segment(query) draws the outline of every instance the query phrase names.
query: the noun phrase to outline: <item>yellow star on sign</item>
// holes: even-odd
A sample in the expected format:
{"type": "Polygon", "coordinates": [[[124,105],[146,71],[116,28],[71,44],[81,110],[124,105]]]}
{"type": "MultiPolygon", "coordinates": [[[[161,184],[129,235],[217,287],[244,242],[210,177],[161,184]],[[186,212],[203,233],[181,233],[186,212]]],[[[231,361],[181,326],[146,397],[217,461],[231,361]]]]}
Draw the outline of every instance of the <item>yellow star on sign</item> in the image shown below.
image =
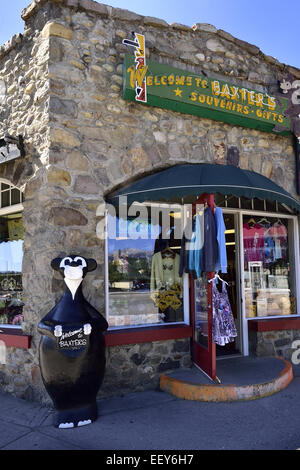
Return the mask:
{"type": "Polygon", "coordinates": [[[181,97],[182,90],[181,90],[177,87],[178,88],[172,91],[175,93],[175,96],[180,96],[181,97]]]}

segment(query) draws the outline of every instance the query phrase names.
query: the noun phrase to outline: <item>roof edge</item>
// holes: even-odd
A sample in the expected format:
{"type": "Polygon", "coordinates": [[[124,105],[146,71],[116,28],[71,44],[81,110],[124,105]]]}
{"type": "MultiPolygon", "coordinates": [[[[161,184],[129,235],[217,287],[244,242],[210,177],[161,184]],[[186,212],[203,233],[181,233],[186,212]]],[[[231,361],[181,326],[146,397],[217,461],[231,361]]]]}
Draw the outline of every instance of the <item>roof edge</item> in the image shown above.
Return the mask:
{"type": "Polygon", "coordinates": [[[284,68],[297,78],[300,78],[300,69],[280,62],[275,58],[262,52],[259,47],[237,38],[233,36],[229,33],[212,25],[205,23],[196,23],[191,27],[177,23],[173,23],[169,24],[165,21],[161,19],[137,14],[128,10],[112,7],[108,5],[91,0],[34,0],[21,12],[21,17],[25,22],[31,17],[36,14],[41,7],[49,1],[55,4],[79,10],[92,12],[99,15],[121,20],[126,21],[135,21],[140,23],[142,20],[145,25],[149,25],[161,28],[170,28],[184,31],[199,32],[209,32],[214,34],[237,45],[248,52],[253,55],[261,55],[266,62],[276,65],[280,68],[284,68]]]}

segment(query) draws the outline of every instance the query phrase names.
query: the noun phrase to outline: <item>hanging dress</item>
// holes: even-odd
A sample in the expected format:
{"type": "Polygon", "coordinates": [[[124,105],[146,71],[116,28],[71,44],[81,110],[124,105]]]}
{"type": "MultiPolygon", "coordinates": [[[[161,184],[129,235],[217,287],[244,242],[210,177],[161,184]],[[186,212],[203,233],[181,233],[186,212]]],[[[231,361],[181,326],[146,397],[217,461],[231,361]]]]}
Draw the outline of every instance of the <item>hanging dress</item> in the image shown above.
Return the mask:
{"type": "Polygon", "coordinates": [[[212,338],[215,343],[221,346],[223,346],[228,343],[234,341],[234,339],[237,335],[237,332],[226,288],[224,280],[222,283],[222,290],[220,293],[216,284],[216,280],[212,280],[212,299],[213,311],[212,334],[212,338]]]}

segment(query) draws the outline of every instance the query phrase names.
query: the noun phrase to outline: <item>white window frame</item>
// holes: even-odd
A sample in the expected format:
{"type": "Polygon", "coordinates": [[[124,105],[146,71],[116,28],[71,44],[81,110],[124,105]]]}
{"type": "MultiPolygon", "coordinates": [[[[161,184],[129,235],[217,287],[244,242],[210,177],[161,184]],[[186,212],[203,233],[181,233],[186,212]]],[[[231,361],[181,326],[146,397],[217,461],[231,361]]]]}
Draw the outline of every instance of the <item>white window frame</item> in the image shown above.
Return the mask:
{"type": "Polygon", "coordinates": [[[239,249],[239,259],[240,279],[236,279],[240,282],[240,287],[238,286],[237,293],[240,298],[240,306],[242,342],[242,353],[245,357],[249,355],[248,321],[286,318],[295,318],[300,316],[300,288],[299,284],[300,278],[299,253],[299,220],[297,216],[278,212],[273,212],[249,210],[232,208],[222,208],[224,213],[230,213],[237,214],[237,222],[238,231],[236,237],[239,249]],[[243,233],[242,234],[243,220],[244,215],[263,217],[270,217],[293,220],[292,238],[293,236],[293,245],[295,260],[295,283],[296,309],[297,313],[288,315],[272,315],[268,316],[247,318],[245,308],[245,294],[244,277],[242,274],[244,270],[243,233]]]}
{"type": "MultiPolygon", "coordinates": [[[[24,208],[23,204],[22,202],[1,208],[2,202],[2,193],[6,191],[10,191],[10,202],[11,200],[11,190],[16,188],[19,192],[20,190],[20,195],[22,195],[23,191],[19,188],[15,186],[9,181],[2,178],[0,180],[0,184],[3,183],[10,186],[10,188],[6,189],[3,192],[0,188],[0,217],[6,215],[16,213],[23,212],[24,208]]],[[[22,329],[22,325],[13,325],[2,323],[0,323],[0,333],[2,328],[5,329],[11,328],[16,329],[22,329]]]]}
{"type": "MultiPolygon", "coordinates": [[[[112,331],[128,329],[141,328],[151,328],[161,326],[184,325],[190,325],[190,314],[189,285],[189,275],[186,273],[184,273],[183,278],[183,303],[184,317],[183,321],[178,322],[158,323],[151,323],[128,326],[129,325],[123,326],[122,325],[116,326],[109,326],[107,331],[112,331]]],[[[105,318],[109,324],[109,278],[108,255],[108,236],[107,232],[108,220],[108,212],[106,209],[105,214],[105,224],[106,232],[104,247],[104,251],[105,261],[104,265],[105,275],[105,318]]],[[[186,215],[184,213],[184,218],[186,215]]],[[[184,222],[185,224],[185,217],[184,222]]]]}

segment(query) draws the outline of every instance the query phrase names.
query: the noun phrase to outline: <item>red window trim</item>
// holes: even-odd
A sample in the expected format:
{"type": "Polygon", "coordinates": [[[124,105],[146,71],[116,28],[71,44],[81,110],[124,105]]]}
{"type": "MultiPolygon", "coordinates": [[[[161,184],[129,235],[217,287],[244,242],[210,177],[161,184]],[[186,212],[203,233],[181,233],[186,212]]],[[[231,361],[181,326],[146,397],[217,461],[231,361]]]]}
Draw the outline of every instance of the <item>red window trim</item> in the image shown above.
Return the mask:
{"type": "Polygon", "coordinates": [[[249,330],[260,332],[270,331],[291,330],[295,330],[300,329],[300,317],[296,318],[290,318],[270,319],[266,319],[248,320],[248,326],[249,330]]]}
{"type": "Polygon", "coordinates": [[[22,330],[17,328],[10,328],[0,327],[0,341],[2,341],[5,343],[6,347],[12,347],[24,349],[29,349],[31,345],[31,341],[32,337],[31,335],[24,334],[22,330]]]}
{"type": "Polygon", "coordinates": [[[105,333],[105,342],[107,347],[150,342],[186,338],[192,338],[192,328],[191,326],[180,324],[182,325],[166,325],[154,327],[137,328],[133,328],[121,330],[110,330],[105,333]]]}
{"type": "MultiPolygon", "coordinates": [[[[120,330],[107,331],[105,334],[105,342],[107,347],[131,344],[143,343],[157,341],[169,340],[173,339],[192,338],[192,328],[191,326],[180,324],[182,325],[169,325],[153,327],[135,328],[120,330]]],[[[0,341],[3,341],[7,347],[12,347],[24,349],[30,349],[32,336],[24,334],[21,329],[16,329],[0,327],[1,330],[0,335],[0,341]]]]}

